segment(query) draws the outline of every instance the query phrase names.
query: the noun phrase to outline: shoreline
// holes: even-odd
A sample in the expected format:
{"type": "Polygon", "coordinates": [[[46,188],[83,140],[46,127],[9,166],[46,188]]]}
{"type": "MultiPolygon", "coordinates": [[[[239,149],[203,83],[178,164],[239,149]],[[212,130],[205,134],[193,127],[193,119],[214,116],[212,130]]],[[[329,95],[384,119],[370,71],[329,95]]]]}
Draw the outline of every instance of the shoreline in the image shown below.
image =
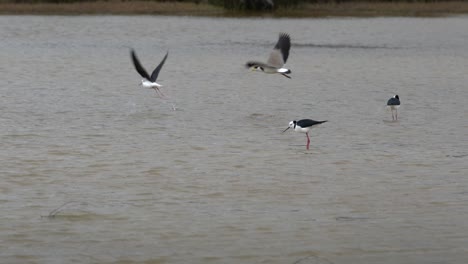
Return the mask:
{"type": "Polygon", "coordinates": [[[303,4],[296,8],[277,10],[273,12],[257,13],[248,13],[236,11],[227,11],[220,7],[210,5],[180,2],[160,2],[111,0],[107,1],[64,3],[16,3],[0,2],[0,15],[163,15],[186,16],[215,17],[257,17],[274,18],[278,17],[291,18],[312,18],[335,17],[441,17],[468,14],[468,2],[459,1],[455,2],[440,2],[424,3],[410,2],[406,3],[382,2],[326,3],[303,4]]]}

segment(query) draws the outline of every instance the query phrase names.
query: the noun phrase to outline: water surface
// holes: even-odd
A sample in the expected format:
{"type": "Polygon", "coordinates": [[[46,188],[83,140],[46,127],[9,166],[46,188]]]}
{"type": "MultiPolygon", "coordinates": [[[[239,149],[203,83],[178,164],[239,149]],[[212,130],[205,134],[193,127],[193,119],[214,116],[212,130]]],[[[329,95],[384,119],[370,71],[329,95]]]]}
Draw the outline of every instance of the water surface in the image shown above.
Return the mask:
{"type": "Polygon", "coordinates": [[[5,263],[229,263],[465,263],[468,258],[468,140],[467,105],[468,18],[274,19],[228,19],[138,16],[0,16],[0,123],[0,204],[3,216],[0,220],[1,258],[5,263]],[[247,71],[243,65],[248,59],[265,60],[280,32],[289,32],[293,43],[287,66],[292,70],[292,79],[247,71]],[[158,98],[154,92],[137,86],[140,80],[130,61],[129,47],[135,48],[144,66],[151,71],[169,49],[169,56],[159,77],[169,101],[158,98]],[[304,118],[330,121],[311,131],[311,150],[305,151],[306,136],[295,132],[281,133],[291,120],[304,118]],[[399,94],[402,102],[398,122],[393,122],[384,103],[395,94],[399,94]]]}

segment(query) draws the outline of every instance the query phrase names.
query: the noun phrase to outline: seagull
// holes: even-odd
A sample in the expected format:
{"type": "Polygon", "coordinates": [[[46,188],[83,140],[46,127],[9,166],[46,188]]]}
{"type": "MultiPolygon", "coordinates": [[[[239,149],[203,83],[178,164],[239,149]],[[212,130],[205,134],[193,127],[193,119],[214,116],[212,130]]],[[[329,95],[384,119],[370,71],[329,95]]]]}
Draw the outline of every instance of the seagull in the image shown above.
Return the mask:
{"type": "Polygon", "coordinates": [[[398,95],[395,95],[387,101],[387,106],[391,109],[392,115],[392,120],[398,120],[398,115],[397,110],[400,106],[400,102],[399,97],[398,95]],[[395,116],[393,112],[393,111],[395,110],[395,116]]]}
{"type": "Polygon", "coordinates": [[[168,54],[168,51],[162,61],[159,64],[154,70],[150,76],[147,72],[142,66],[137,57],[135,52],[132,48],[131,51],[131,55],[134,66],[138,73],[144,78],[141,82],[140,85],[146,88],[154,89],[160,98],[165,98],[164,94],[160,91],[161,85],[155,82],[161,69],[167,58],[168,54]]]}
{"type": "Polygon", "coordinates": [[[297,132],[305,133],[307,137],[307,142],[306,149],[309,150],[310,140],[308,133],[313,126],[321,124],[327,122],[327,120],[323,121],[317,121],[309,119],[303,119],[298,121],[294,120],[290,122],[288,128],[285,129],[282,133],[286,131],[290,128],[292,128],[297,132]]]}
{"type": "Polygon", "coordinates": [[[249,61],[246,63],[246,67],[253,71],[259,71],[271,74],[278,73],[288,78],[292,78],[286,74],[290,74],[291,70],[283,67],[287,60],[289,55],[289,51],[291,46],[290,37],[287,33],[280,33],[278,41],[275,46],[268,59],[266,64],[261,62],[249,61]]]}

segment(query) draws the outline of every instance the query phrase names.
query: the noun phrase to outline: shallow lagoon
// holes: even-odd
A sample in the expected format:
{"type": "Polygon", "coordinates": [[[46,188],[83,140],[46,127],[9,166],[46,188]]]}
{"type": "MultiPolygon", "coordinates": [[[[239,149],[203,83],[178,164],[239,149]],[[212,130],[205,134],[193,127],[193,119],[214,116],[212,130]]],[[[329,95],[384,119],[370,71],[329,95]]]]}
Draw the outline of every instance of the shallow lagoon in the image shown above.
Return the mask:
{"type": "Polygon", "coordinates": [[[467,260],[468,218],[468,148],[467,101],[468,17],[426,19],[402,18],[344,19],[226,19],[138,16],[1,16],[0,83],[1,94],[0,203],[4,213],[0,222],[1,258],[8,263],[315,263],[463,263],[467,260]],[[242,65],[249,59],[265,60],[280,32],[289,32],[293,43],[287,66],[292,70],[292,79],[247,71],[242,65]],[[134,47],[146,68],[154,67],[169,49],[169,57],[159,77],[168,100],[158,99],[154,92],[138,87],[140,79],[130,62],[129,47],[134,47]],[[330,121],[311,131],[311,150],[305,151],[306,136],[296,133],[281,133],[291,120],[303,118],[330,121]],[[397,92],[402,100],[398,122],[392,122],[384,103],[397,92]],[[54,217],[47,217],[49,212],[63,205],[54,217]]]}

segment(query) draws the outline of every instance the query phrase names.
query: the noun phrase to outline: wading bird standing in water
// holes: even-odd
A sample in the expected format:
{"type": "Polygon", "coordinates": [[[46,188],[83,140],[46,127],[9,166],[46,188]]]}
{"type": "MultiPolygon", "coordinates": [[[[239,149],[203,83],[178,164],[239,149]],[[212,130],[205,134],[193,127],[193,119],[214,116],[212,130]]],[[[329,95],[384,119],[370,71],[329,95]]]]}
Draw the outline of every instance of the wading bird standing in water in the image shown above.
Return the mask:
{"type": "Polygon", "coordinates": [[[291,46],[290,37],[287,33],[280,33],[278,41],[275,46],[268,59],[266,63],[259,62],[255,61],[250,61],[246,63],[246,67],[253,71],[260,71],[266,73],[273,74],[277,73],[282,75],[288,78],[292,78],[286,74],[290,74],[291,70],[283,67],[287,60],[289,55],[289,51],[291,46]]]}
{"type": "Polygon", "coordinates": [[[309,150],[310,140],[308,133],[312,127],[323,123],[327,122],[326,120],[324,121],[317,121],[309,119],[303,119],[298,121],[294,120],[290,122],[288,128],[285,129],[282,133],[283,133],[289,129],[289,128],[293,128],[295,132],[305,133],[307,138],[307,140],[306,149],[309,150]]]}
{"type": "Polygon", "coordinates": [[[400,96],[396,95],[395,96],[389,99],[387,103],[387,106],[391,109],[392,115],[392,120],[398,120],[398,113],[397,111],[400,106],[400,102],[399,97],[400,96]],[[395,115],[394,113],[395,110],[395,115]]]}
{"type": "Polygon", "coordinates": [[[144,79],[141,81],[140,85],[146,88],[154,89],[160,98],[166,98],[159,88],[163,86],[155,82],[156,81],[159,73],[168,55],[168,51],[162,61],[159,64],[154,70],[150,76],[147,72],[142,66],[137,57],[135,52],[132,48],[131,50],[131,57],[136,70],[144,79]]]}

